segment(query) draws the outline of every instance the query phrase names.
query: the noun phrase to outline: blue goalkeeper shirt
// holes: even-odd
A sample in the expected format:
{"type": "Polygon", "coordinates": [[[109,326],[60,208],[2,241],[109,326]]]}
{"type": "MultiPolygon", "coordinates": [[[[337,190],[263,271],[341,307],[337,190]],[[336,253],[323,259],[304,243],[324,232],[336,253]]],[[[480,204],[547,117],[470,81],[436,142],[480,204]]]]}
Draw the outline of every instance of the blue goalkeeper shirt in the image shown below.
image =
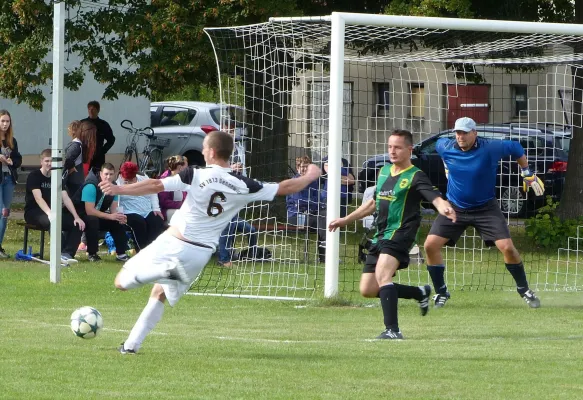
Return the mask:
{"type": "Polygon", "coordinates": [[[480,207],[495,197],[495,189],[497,180],[498,164],[501,159],[511,156],[516,159],[524,155],[524,150],[519,142],[510,140],[497,140],[478,137],[473,148],[467,151],[462,151],[454,138],[442,138],[437,140],[436,150],[443,160],[446,167],[449,171],[447,190],[447,197],[450,202],[459,208],[466,209],[480,207]]]}

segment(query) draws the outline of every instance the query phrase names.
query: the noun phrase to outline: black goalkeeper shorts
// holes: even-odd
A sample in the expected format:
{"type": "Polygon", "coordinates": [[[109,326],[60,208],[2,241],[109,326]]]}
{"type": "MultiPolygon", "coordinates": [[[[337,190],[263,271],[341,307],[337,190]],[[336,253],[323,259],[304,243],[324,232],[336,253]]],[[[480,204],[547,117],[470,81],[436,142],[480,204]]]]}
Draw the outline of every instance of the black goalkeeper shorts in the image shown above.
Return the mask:
{"type": "Polygon", "coordinates": [[[403,269],[408,267],[410,261],[409,252],[407,247],[391,240],[379,240],[376,244],[372,245],[366,258],[362,273],[375,273],[377,262],[380,254],[387,254],[397,259],[400,263],[398,269],[403,269]]]}
{"type": "Polygon", "coordinates": [[[483,206],[473,209],[463,209],[453,206],[457,219],[455,223],[440,214],[434,222],[430,230],[429,235],[434,235],[449,239],[446,245],[453,246],[469,226],[473,226],[480,235],[487,246],[493,246],[495,241],[510,238],[510,233],[506,219],[501,210],[496,199],[492,199],[483,206]]]}

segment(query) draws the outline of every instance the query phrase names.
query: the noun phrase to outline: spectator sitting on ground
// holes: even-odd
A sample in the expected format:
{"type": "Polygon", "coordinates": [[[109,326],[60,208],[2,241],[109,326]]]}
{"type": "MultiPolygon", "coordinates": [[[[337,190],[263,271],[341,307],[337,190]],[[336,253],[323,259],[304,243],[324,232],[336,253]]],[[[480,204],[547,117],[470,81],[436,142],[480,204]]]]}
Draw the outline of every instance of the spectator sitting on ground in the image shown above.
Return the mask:
{"type": "MultiPolygon", "coordinates": [[[[51,219],[51,179],[50,175],[52,159],[51,155],[52,149],[45,149],[40,153],[41,168],[30,173],[26,182],[26,187],[24,217],[26,223],[34,225],[46,230],[50,229],[51,219]]],[[[62,198],[64,208],[61,215],[62,227],[64,234],[61,251],[62,251],[61,259],[65,263],[77,262],[74,257],[80,242],[82,232],[85,228],[85,223],[79,216],[70,198],[67,193],[65,184],[63,185],[62,198]]]]}
{"type": "Polygon", "coordinates": [[[101,257],[97,253],[98,249],[99,231],[109,231],[114,241],[117,252],[116,260],[124,262],[130,258],[125,254],[128,248],[128,240],[126,234],[125,224],[127,223],[127,218],[124,214],[117,212],[119,196],[111,196],[103,194],[99,186],[99,182],[106,181],[113,182],[115,174],[115,167],[109,163],[105,163],[99,172],[91,170],[84,184],[77,192],[73,200],[76,205],[80,205],[82,219],[85,221],[86,229],[88,260],[91,262],[101,261],[101,257]]]}
{"type": "Polygon", "coordinates": [[[252,226],[249,222],[236,215],[221,234],[219,241],[219,245],[217,250],[218,254],[218,263],[227,268],[232,267],[232,261],[239,258],[234,253],[235,233],[241,233],[245,236],[248,236],[248,243],[249,247],[252,251],[246,254],[255,254],[255,250],[257,247],[258,237],[256,228],[252,226]]]}
{"type": "MultiPolygon", "coordinates": [[[[158,193],[159,204],[162,213],[166,221],[170,221],[175,212],[180,208],[187,195],[187,191],[180,191],[168,192],[162,192],[158,193]]],[[[169,157],[166,161],[167,169],[160,177],[160,179],[177,174],[185,168],[188,167],[188,161],[186,157],[179,155],[169,157]]]]}
{"type": "MultiPolygon", "coordinates": [[[[255,254],[257,247],[257,233],[256,228],[252,226],[249,222],[236,215],[233,218],[221,234],[217,248],[218,260],[218,264],[228,268],[232,267],[232,261],[239,259],[234,250],[235,237],[236,233],[242,233],[248,236],[248,245],[251,250],[248,254],[255,254]]],[[[244,177],[246,174],[244,163],[244,158],[240,157],[245,153],[239,151],[235,142],[233,153],[229,161],[231,169],[236,176],[244,177]]],[[[234,135],[234,130],[230,130],[229,134],[234,135]]]]}
{"type": "MultiPolygon", "coordinates": [[[[120,196],[119,204],[127,218],[127,225],[131,227],[133,235],[136,241],[137,251],[144,248],[159,236],[166,228],[163,216],[160,209],[158,197],[155,193],[151,195],[131,196],[124,195],[120,196]]],[[[125,162],[120,169],[120,175],[116,182],[119,186],[143,181],[149,179],[146,175],[137,175],[138,171],[138,165],[132,162],[125,162]]]]}
{"type": "MultiPolygon", "coordinates": [[[[325,261],[326,212],[324,204],[319,202],[319,184],[317,180],[310,184],[300,192],[286,196],[287,213],[288,223],[298,226],[304,226],[316,230],[318,238],[318,256],[320,263],[325,261]]],[[[307,156],[296,158],[296,168],[298,173],[291,179],[300,177],[306,174],[308,167],[311,163],[311,159],[307,156]]]]}

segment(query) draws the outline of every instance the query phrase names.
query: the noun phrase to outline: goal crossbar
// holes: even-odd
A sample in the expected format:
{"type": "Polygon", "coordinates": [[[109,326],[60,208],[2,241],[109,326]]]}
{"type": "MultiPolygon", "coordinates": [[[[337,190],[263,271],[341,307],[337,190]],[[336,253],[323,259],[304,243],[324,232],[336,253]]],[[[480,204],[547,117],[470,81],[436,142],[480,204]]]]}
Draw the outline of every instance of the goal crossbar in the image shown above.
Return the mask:
{"type": "Polygon", "coordinates": [[[347,25],[387,26],[409,28],[444,29],[470,31],[486,31],[530,34],[534,33],[543,34],[568,35],[583,35],[583,25],[516,21],[454,18],[428,17],[407,16],[333,12],[331,16],[311,17],[271,17],[269,22],[331,22],[336,17],[340,19],[347,25]]]}

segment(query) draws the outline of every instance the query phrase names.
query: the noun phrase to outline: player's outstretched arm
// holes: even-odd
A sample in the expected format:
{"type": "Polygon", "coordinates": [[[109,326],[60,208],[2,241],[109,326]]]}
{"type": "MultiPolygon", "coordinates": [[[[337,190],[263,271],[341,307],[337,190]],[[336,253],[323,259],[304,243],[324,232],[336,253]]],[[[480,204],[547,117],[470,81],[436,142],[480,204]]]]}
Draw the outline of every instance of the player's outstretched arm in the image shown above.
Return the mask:
{"type": "Polygon", "coordinates": [[[345,226],[352,222],[359,220],[374,213],[376,208],[376,203],[375,199],[370,199],[354,211],[345,217],[332,220],[329,225],[328,228],[332,233],[337,229],[345,226]]]}
{"type": "Polygon", "coordinates": [[[436,208],[439,213],[440,214],[446,217],[454,222],[456,222],[456,215],[455,211],[450,203],[440,197],[439,197],[435,199],[434,199],[432,203],[436,208]]]}
{"type": "Polygon", "coordinates": [[[98,184],[100,188],[106,195],[124,195],[135,196],[152,194],[156,194],[165,190],[162,181],[158,179],[148,179],[143,181],[131,184],[120,186],[108,181],[103,181],[98,184]]]}
{"type": "Polygon", "coordinates": [[[319,178],[321,174],[320,168],[313,164],[310,164],[305,175],[285,180],[279,183],[279,187],[277,195],[284,196],[301,191],[305,188],[312,182],[319,178]]]}

